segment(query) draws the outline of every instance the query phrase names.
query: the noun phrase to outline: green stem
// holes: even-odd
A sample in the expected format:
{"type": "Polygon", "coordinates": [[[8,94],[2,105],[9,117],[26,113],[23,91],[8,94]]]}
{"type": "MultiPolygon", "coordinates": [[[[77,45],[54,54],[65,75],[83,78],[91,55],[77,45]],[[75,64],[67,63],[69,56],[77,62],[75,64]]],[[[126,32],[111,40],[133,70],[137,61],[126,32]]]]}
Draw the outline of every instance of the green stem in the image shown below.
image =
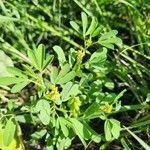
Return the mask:
{"type": "Polygon", "coordinates": [[[149,108],[149,106],[145,104],[138,104],[136,105],[130,105],[122,106],[122,108],[118,111],[113,112],[109,115],[114,114],[116,114],[117,113],[129,111],[133,110],[137,110],[147,108],[149,108]]]}
{"type": "Polygon", "coordinates": [[[108,23],[107,24],[107,20],[106,20],[104,16],[103,18],[103,13],[97,1],[98,0],[93,0],[98,10],[99,14],[102,18],[105,24],[108,29],[108,30],[112,30],[111,29],[108,23]]]}
{"type": "Polygon", "coordinates": [[[57,110],[62,112],[65,113],[69,112],[69,111],[62,109],[61,109],[57,107],[55,107],[56,109],[57,110]]]}
{"type": "Polygon", "coordinates": [[[80,8],[90,16],[92,16],[91,12],[86,9],[78,0],[73,0],[80,8]]]}
{"type": "Polygon", "coordinates": [[[56,30],[51,26],[50,27],[47,23],[40,20],[38,20],[32,16],[28,14],[26,14],[27,17],[36,23],[40,26],[48,31],[49,31],[53,34],[59,37],[60,37],[67,42],[76,47],[82,50],[84,50],[84,48],[77,43],[72,40],[69,38],[65,36],[61,33],[56,30]]]}
{"type": "Polygon", "coordinates": [[[124,45],[124,47],[125,49],[120,52],[120,54],[126,52],[127,50],[132,51],[132,52],[144,57],[145,58],[149,60],[150,60],[150,57],[132,48],[139,46],[140,45],[146,45],[149,43],[147,42],[144,43],[142,43],[130,46],[126,45],[124,45]]]}
{"type": "Polygon", "coordinates": [[[7,42],[3,39],[1,37],[0,40],[2,42],[3,48],[17,55],[18,57],[19,55],[19,58],[23,59],[25,62],[26,60],[26,62],[31,64],[31,62],[25,55],[21,53],[7,42]]]}

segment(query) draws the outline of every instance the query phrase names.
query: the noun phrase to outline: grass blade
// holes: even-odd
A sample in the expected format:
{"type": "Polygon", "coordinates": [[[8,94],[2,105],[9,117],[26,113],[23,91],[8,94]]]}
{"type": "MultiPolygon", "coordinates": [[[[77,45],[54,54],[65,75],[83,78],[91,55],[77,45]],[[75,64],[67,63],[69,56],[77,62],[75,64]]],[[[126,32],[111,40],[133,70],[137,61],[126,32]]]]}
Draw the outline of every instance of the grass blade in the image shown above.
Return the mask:
{"type": "Polygon", "coordinates": [[[125,130],[127,130],[139,143],[140,144],[141,144],[144,149],[145,147],[145,150],[150,150],[150,146],[149,146],[140,138],[130,130],[126,127],[124,125],[125,130]]]}

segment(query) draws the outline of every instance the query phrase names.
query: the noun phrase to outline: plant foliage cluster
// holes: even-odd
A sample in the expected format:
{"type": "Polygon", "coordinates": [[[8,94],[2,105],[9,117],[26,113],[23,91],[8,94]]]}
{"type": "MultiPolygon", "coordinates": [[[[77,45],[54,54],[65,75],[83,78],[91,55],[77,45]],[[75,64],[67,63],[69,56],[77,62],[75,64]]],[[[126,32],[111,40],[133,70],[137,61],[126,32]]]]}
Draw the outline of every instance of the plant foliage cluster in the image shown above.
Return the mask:
{"type": "Polygon", "coordinates": [[[65,0],[34,0],[30,1],[16,0],[0,0],[0,26],[1,30],[0,37],[0,137],[0,149],[5,150],[44,149],[50,150],[77,149],[97,149],[101,150],[118,148],[127,150],[143,148],[148,150],[150,142],[149,128],[150,122],[149,108],[150,96],[150,49],[150,2],[146,0],[84,0],[80,1],[76,0],[69,1],[65,0]]]}

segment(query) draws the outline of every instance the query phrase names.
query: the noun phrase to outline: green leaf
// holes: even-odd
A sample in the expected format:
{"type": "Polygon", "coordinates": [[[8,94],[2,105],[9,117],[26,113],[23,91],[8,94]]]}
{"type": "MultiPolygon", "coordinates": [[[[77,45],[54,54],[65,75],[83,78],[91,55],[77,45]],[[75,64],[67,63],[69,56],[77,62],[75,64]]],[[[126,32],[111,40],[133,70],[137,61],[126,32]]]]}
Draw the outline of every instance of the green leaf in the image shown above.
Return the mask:
{"type": "Polygon", "coordinates": [[[37,75],[35,74],[32,68],[33,67],[31,67],[27,65],[23,64],[23,66],[25,69],[26,70],[25,73],[26,74],[31,77],[36,78],[37,75]]]}
{"type": "Polygon", "coordinates": [[[39,130],[35,132],[31,135],[32,139],[37,140],[41,139],[46,133],[48,131],[45,129],[41,129],[43,130],[39,130]]]}
{"type": "Polygon", "coordinates": [[[50,122],[50,114],[48,114],[46,110],[44,110],[40,111],[40,113],[38,115],[39,118],[44,125],[48,125],[50,122]]]}
{"type": "Polygon", "coordinates": [[[0,52],[0,76],[10,76],[12,75],[8,73],[7,68],[8,66],[12,66],[13,68],[13,62],[10,57],[8,57],[1,49],[0,52]]]}
{"type": "Polygon", "coordinates": [[[114,49],[114,45],[113,44],[117,45],[119,48],[122,44],[122,40],[121,39],[117,37],[112,37],[114,38],[106,39],[108,40],[99,41],[100,44],[107,47],[108,48],[114,49]]]}
{"type": "Polygon", "coordinates": [[[106,42],[99,41],[99,43],[105,47],[110,49],[114,49],[114,45],[110,43],[106,42]]]}
{"type": "Polygon", "coordinates": [[[94,142],[98,143],[102,140],[101,139],[100,135],[95,132],[87,123],[83,122],[84,128],[86,128],[90,134],[90,137],[88,137],[94,141],[94,142]]]}
{"type": "Polygon", "coordinates": [[[74,71],[72,71],[70,72],[63,77],[58,80],[57,83],[58,84],[63,84],[68,82],[72,80],[72,78],[73,80],[76,75],[76,72],[74,71]]]}
{"type": "Polygon", "coordinates": [[[114,81],[113,83],[110,79],[106,79],[105,82],[104,86],[111,90],[115,89],[114,88],[114,81]]]}
{"type": "Polygon", "coordinates": [[[39,118],[44,125],[48,125],[50,121],[50,115],[51,111],[49,102],[46,100],[42,99],[38,101],[35,108],[36,110],[36,111],[40,112],[38,115],[39,118]]]}
{"type": "Polygon", "coordinates": [[[78,136],[82,143],[83,143],[84,147],[88,146],[87,145],[84,139],[85,138],[87,138],[83,135],[87,134],[85,135],[89,137],[91,135],[87,132],[88,133],[85,132],[86,128],[84,131],[84,127],[83,124],[76,119],[74,118],[69,118],[69,119],[73,126],[73,128],[75,132],[78,136]]]}
{"type": "Polygon", "coordinates": [[[57,118],[59,119],[60,126],[63,133],[65,137],[68,137],[69,133],[69,132],[66,126],[67,125],[67,121],[63,118],[61,117],[57,118]]]}
{"type": "Polygon", "coordinates": [[[95,68],[103,66],[107,58],[107,49],[105,48],[101,49],[99,49],[91,55],[91,56],[87,64],[88,65],[90,66],[85,66],[89,68],[89,67],[94,68],[95,68]]]}
{"type": "Polygon", "coordinates": [[[32,119],[30,114],[22,114],[24,115],[19,115],[15,116],[15,118],[18,122],[26,124],[32,124],[33,120],[32,121],[33,117],[32,119]]]}
{"type": "Polygon", "coordinates": [[[61,141],[58,148],[60,150],[68,149],[71,145],[72,139],[71,139],[67,137],[68,138],[65,138],[61,139],[61,141]]]}
{"type": "Polygon", "coordinates": [[[75,30],[79,33],[81,33],[80,27],[76,22],[72,21],[70,21],[70,24],[74,30],[75,30]]]}
{"type": "Polygon", "coordinates": [[[114,138],[117,139],[120,135],[121,128],[120,123],[120,122],[114,119],[110,119],[111,124],[112,122],[112,127],[111,132],[114,138]]]}
{"type": "Polygon", "coordinates": [[[21,82],[22,82],[26,79],[22,78],[10,77],[0,77],[0,85],[4,85],[4,86],[13,84],[21,82]]]}
{"type": "Polygon", "coordinates": [[[27,81],[29,80],[25,80],[22,82],[18,83],[12,87],[11,91],[12,93],[16,93],[20,91],[31,82],[27,81]]]}
{"type": "Polygon", "coordinates": [[[62,87],[63,89],[61,93],[61,97],[63,102],[67,101],[70,97],[71,96],[76,96],[78,94],[79,90],[78,87],[79,89],[79,85],[78,84],[74,84],[73,86],[72,82],[69,82],[67,83],[62,87]]]}
{"type": "Polygon", "coordinates": [[[56,45],[56,46],[53,47],[54,51],[57,53],[58,57],[59,63],[61,66],[62,67],[66,62],[66,60],[64,52],[61,47],[60,47],[56,45]]]}
{"type": "Polygon", "coordinates": [[[32,63],[32,64],[37,70],[41,70],[40,69],[38,66],[38,62],[37,64],[38,61],[35,55],[35,52],[32,50],[28,50],[27,53],[29,58],[32,63]]]}
{"type": "Polygon", "coordinates": [[[70,48],[69,54],[68,59],[69,57],[69,64],[71,68],[74,64],[76,60],[76,53],[74,49],[72,48],[70,48]]]}
{"type": "Polygon", "coordinates": [[[14,137],[16,129],[16,123],[14,119],[12,118],[11,118],[7,121],[4,131],[3,141],[5,146],[8,146],[10,144],[14,137]]]}
{"type": "Polygon", "coordinates": [[[148,92],[147,97],[145,101],[146,103],[150,102],[150,92],[149,94],[148,92]]]}
{"type": "Polygon", "coordinates": [[[107,119],[105,122],[104,126],[105,136],[106,140],[109,141],[113,140],[114,138],[117,139],[120,135],[121,128],[120,123],[120,122],[114,119],[107,119]]]}
{"type": "Polygon", "coordinates": [[[14,109],[15,104],[13,100],[9,99],[11,100],[7,102],[7,104],[8,110],[12,112],[14,109]]]}
{"type": "Polygon", "coordinates": [[[105,48],[101,49],[99,49],[91,55],[90,60],[88,61],[95,63],[100,62],[98,63],[102,63],[106,60],[107,56],[107,49],[105,48]]]}
{"type": "Polygon", "coordinates": [[[83,30],[83,34],[84,36],[88,25],[88,21],[86,13],[82,12],[81,15],[82,22],[83,30]]]}
{"type": "Polygon", "coordinates": [[[53,66],[51,68],[50,79],[52,83],[56,83],[56,81],[58,74],[58,68],[53,66]]]}
{"type": "Polygon", "coordinates": [[[120,47],[122,44],[122,40],[120,38],[116,37],[116,36],[118,32],[115,30],[113,30],[111,31],[107,33],[106,33],[99,38],[98,42],[102,45],[108,48],[113,49],[114,49],[114,44],[120,47]]]}
{"type": "Polygon", "coordinates": [[[122,43],[122,40],[120,38],[116,37],[114,38],[113,39],[112,37],[111,42],[115,44],[119,47],[121,47],[122,43]]]}
{"type": "Polygon", "coordinates": [[[69,98],[69,94],[68,94],[70,90],[72,87],[72,82],[70,82],[66,83],[63,87],[63,89],[61,93],[62,101],[64,101],[65,100],[66,102],[66,98],[67,100],[69,98]]]}
{"type": "Polygon", "coordinates": [[[127,90],[125,89],[119,93],[114,100],[114,102],[117,102],[124,94],[127,90]]]}
{"type": "Polygon", "coordinates": [[[118,31],[116,30],[112,30],[104,34],[99,38],[102,40],[106,40],[116,36],[118,33],[118,31]]]}
{"type": "Polygon", "coordinates": [[[54,56],[52,55],[48,55],[46,58],[46,60],[44,60],[43,69],[42,67],[43,71],[53,60],[54,56]]]}
{"type": "Polygon", "coordinates": [[[0,62],[4,62],[2,63],[6,66],[12,66],[13,68],[13,62],[10,57],[6,55],[4,51],[0,50],[0,62]]]}
{"type": "Polygon", "coordinates": [[[24,72],[19,69],[15,67],[7,67],[8,72],[16,76],[24,78],[29,78],[23,73],[24,72]]]}
{"type": "Polygon", "coordinates": [[[41,111],[45,110],[49,115],[51,111],[49,102],[47,100],[41,99],[37,102],[35,109],[36,108],[37,111],[41,111]]]}
{"type": "Polygon", "coordinates": [[[94,37],[99,35],[103,28],[101,27],[103,26],[100,26],[96,28],[94,32],[93,30],[93,34],[92,32],[91,37],[94,37]]]}
{"type": "Polygon", "coordinates": [[[38,65],[38,66],[40,69],[41,70],[42,70],[44,61],[45,59],[45,46],[42,44],[41,43],[38,47],[36,52],[35,52],[38,65]]]}
{"type": "Polygon", "coordinates": [[[96,112],[98,112],[100,107],[98,103],[95,102],[87,108],[84,114],[84,118],[87,118],[94,114],[96,112]]]}
{"type": "Polygon", "coordinates": [[[81,123],[81,122],[74,118],[70,118],[69,120],[71,121],[74,129],[76,133],[77,134],[84,145],[86,148],[86,144],[84,140],[84,139],[87,140],[91,139],[95,142],[99,143],[101,139],[100,140],[100,135],[97,134],[89,125],[85,123],[81,123]]]}
{"type": "Polygon", "coordinates": [[[112,126],[111,122],[107,119],[104,124],[104,129],[106,141],[111,141],[112,139],[112,133],[111,132],[112,126]]]}
{"type": "Polygon", "coordinates": [[[71,96],[76,96],[79,92],[79,85],[78,84],[74,84],[71,88],[69,92],[67,93],[71,96]]]}
{"type": "Polygon", "coordinates": [[[98,23],[96,18],[94,17],[93,16],[92,21],[89,28],[88,29],[86,33],[86,35],[90,35],[89,34],[91,35],[97,26],[97,22],[98,23]]]}
{"type": "Polygon", "coordinates": [[[70,65],[69,64],[65,64],[62,68],[57,77],[57,82],[59,80],[67,74],[70,70],[70,65]]]}

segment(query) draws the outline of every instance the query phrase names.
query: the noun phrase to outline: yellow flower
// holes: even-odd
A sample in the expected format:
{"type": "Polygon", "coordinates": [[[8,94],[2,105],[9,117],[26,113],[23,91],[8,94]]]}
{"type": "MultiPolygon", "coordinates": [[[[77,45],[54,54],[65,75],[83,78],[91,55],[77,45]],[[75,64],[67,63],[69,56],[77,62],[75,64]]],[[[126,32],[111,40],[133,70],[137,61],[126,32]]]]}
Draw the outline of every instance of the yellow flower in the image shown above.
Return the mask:
{"type": "Polygon", "coordinates": [[[57,99],[60,94],[59,95],[58,87],[57,87],[54,85],[52,85],[51,88],[51,92],[48,93],[50,94],[48,94],[51,100],[54,101],[57,99]]]}
{"type": "Polygon", "coordinates": [[[86,46],[88,47],[92,44],[92,40],[91,39],[87,39],[89,40],[86,40],[86,46]]]}
{"type": "Polygon", "coordinates": [[[85,52],[81,50],[78,50],[77,53],[77,61],[80,62],[81,62],[84,56],[85,56],[85,52]]]}
{"type": "Polygon", "coordinates": [[[103,111],[107,113],[111,113],[113,108],[111,104],[110,106],[108,102],[105,102],[105,104],[103,110],[103,111]]]}

